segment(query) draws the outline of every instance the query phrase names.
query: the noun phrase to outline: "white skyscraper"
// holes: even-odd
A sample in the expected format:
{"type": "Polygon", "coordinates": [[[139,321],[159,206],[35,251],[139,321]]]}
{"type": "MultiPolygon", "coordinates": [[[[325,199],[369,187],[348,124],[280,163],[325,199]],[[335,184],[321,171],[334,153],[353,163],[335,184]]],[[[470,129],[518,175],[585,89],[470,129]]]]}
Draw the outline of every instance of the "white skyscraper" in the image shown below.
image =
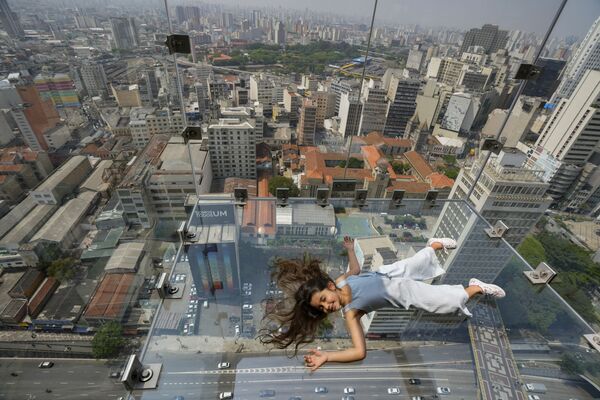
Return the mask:
{"type": "Polygon", "coordinates": [[[587,70],[569,99],[563,99],[559,102],[537,141],[534,151],[526,162],[531,169],[542,169],[545,171],[544,178],[550,182],[549,194],[558,201],[571,187],[600,143],[600,113],[597,109],[600,105],[600,71],[592,70],[587,70]]]}
{"type": "Polygon", "coordinates": [[[212,170],[215,178],[240,177],[238,178],[256,179],[256,154],[257,132],[255,128],[256,123],[254,119],[250,119],[242,120],[238,118],[223,118],[211,123],[208,128],[208,135],[210,156],[212,165],[212,170]]]}
{"type": "Polygon", "coordinates": [[[571,96],[587,70],[600,70],[600,17],[598,17],[593,24],[575,53],[565,68],[561,82],[558,87],[551,100],[552,103],[558,103],[560,99],[572,97],[571,96]]]}

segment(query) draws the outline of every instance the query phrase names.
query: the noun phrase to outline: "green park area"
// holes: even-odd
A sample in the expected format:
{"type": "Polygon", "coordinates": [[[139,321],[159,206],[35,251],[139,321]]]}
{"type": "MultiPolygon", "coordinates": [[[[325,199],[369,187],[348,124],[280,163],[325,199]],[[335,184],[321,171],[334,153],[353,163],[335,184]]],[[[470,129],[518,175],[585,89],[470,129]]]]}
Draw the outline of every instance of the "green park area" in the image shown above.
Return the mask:
{"type": "Polygon", "coordinates": [[[305,45],[294,45],[288,46],[284,49],[277,45],[271,45],[259,43],[255,43],[242,48],[232,50],[229,54],[231,60],[220,60],[215,62],[214,65],[223,66],[238,66],[243,67],[249,65],[268,65],[281,64],[282,68],[281,72],[286,74],[293,73],[322,73],[328,65],[350,60],[361,55],[360,50],[354,46],[343,42],[337,43],[322,41],[319,41],[305,45]]]}
{"type": "Polygon", "coordinates": [[[593,291],[600,285],[600,265],[592,260],[592,253],[562,237],[546,232],[542,232],[535,235],[528,236],[518,248],[519,253],[526,259],[531,266],[536,267],[540,262],[545,261],[559,273],[553,280],[551,286],[587,321],[591,324],[600,323],[600,316],[591,301],[593,291]]]}

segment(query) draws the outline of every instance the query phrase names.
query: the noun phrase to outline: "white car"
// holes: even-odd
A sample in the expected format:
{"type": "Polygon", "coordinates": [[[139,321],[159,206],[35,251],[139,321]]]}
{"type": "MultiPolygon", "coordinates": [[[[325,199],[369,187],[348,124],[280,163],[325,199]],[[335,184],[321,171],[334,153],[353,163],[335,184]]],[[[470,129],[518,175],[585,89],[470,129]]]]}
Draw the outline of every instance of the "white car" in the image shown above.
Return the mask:
{"type": "Polygon", "coordinates": [[[343,391],[344,394],[354,394],[356,393],[355,388],[351,387],[345,387],[343,391]]]}
{"type": "Polygon", "coordinates": [[[400,393],[400,388],[398,387],[391,387],[387,389],[387,393],[390,394],[395,394],[399,395],[400,393]]]}
{"type": "Polygon", "coordinates": [[[242,309],[245,310],[252,310],[253,306],[250,304],[243,304],[242,309]]]}
{"type": "Polygon", "coordinates": [[[450,394],[451,392],[450,388],[446,387],[437,387],[437,390],[436,390],[438,394],[450,394]]]}
{"type": "Polygon", "coordinates": [[[535,394],[529,394],[528,396],[528,400],[541,400],[540,396],[539,396],[535,394]]]}
{"type": "Polygon", "coordinates": [[[221,392],[219,395],[219,400],[223,400],[232,399],[233,397],[233,393],[231,392],[221,392]]]}
{"type": "Polygon", "coordinates": [[[219,369],[226,369],[230,367],[230,363],[228,362],[220,362],[220,364],[219,362],[217,366],[218,368],[219,369]]]}

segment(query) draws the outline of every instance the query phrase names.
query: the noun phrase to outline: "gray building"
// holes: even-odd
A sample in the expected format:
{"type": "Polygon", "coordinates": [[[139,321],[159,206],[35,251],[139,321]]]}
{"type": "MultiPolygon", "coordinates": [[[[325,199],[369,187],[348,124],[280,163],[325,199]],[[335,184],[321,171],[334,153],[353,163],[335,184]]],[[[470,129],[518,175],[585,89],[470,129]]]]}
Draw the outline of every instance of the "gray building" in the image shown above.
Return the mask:
{"type": "Polygon", "coordinates": [[[38,186],[30,192],[31,197],[39,204],[60,204],[66,195],[72,194],[75,190],[92,171],[92,167],[87,157],[78,155],[72,157],[55,170],[51,175],[38,186]]]}
{"type": "Polygon", "coordinates": [[[384,135],[389,136],[404,136],[408,122],[415,113],[416,107],[416,99],[422,83],[416,79],[407,79],[394,75],[390,78],[390,84],[387,96],[389,103],[385,124],[384,135]]]}
{"type": "Polygon", "coordinates": [[[508,40],[508,32],[504,30],[500,30],[498,25],[486,24],[479,28],[473,28],[466,33],[463,42],[461,46],[460,53],[467,52],[470,47],[477,46],[484,48],[487,54],[493,53],[500,49],[504,49],[508,40]]]}
{"type": "Polygon", "coordinates": [[[136,24],[133,17],[112,17],[110,20],[112,36],[113,45],[115,49],[124,50],[130,50],[138,47],[139,41],[136,24]]]}

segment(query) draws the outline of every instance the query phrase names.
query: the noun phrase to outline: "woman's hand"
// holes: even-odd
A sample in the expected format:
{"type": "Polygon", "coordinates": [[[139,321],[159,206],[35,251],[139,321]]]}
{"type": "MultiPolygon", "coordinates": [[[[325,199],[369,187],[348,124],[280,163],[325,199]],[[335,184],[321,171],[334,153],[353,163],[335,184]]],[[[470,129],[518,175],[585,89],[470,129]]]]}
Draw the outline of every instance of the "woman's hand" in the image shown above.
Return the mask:
{"type": "Polygon", "coordinates": [[[312,349],[309,352],[309,354],[304,356],[305,364],[309,368],[311,372],[317,370],[321,366],[328,361],[328,357],[326,352],[318,350],[312,349]]]}
{"type": "Polygon", "coordinates": [[[353,250],[354,248],[354,239],[348,236],[345,236],[344,238],[343,247],[348,250],[353,250]]]}

